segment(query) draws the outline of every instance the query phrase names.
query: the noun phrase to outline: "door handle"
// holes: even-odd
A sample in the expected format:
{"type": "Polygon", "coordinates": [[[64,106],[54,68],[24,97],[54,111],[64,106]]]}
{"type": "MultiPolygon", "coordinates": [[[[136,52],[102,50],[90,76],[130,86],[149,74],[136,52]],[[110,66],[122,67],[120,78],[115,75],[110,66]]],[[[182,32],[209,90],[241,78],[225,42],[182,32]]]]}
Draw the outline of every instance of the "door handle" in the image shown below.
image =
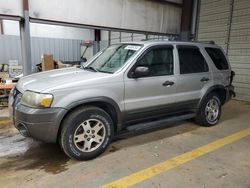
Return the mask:
{"type": "Polygon", "coordinates": [[[171,81],[167,81],[162,84],[164,86],[171,86],[175,83],[171,81]]]}
{"type": "Polygon", "coordinates": [[[199,81],[204,82],[206,82],[210,80],[208,79],[210,78],[204,77],[199,81]]]}

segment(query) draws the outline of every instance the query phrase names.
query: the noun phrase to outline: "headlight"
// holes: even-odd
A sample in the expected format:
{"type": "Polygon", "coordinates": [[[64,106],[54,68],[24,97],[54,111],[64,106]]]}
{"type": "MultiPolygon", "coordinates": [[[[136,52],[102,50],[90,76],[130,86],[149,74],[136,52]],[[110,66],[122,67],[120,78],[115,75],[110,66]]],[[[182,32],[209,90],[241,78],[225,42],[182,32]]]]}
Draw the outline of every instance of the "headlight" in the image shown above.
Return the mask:
{"type": "Polygon", "coordinates": [[[38,93],[30,91],[25,91],[22,96],[21,101],[22,104],[28,106],[36,108],[37,107],[50,107],[52,103],[53,99],[53,95],[51,94],[46,94],[38,93]]]}

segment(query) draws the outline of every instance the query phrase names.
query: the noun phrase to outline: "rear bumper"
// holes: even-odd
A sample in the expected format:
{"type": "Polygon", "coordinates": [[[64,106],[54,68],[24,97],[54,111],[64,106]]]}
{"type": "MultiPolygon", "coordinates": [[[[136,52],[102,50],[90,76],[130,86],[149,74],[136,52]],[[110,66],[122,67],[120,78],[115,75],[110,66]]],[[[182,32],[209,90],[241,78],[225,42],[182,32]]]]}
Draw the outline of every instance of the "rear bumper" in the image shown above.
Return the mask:
{"type": "Polygon", "coordinates": [[[17,97],[13,102],[12,104],[9,104],[10,114],[14,115],[13,116],[12,120],[13,118],[14,125],[19,131],[23,136],[28,137],[32,137],[32,138],[46,142],[50,142],[53,143],[57,141],[58,129],[59,131],[60,124],[63,118],[67,111],[65,109],[61,108],[52,108],[38,109],[32,108],[25,106],[20,103],[20,98],[17,97]]]}
{"type": "Polygon", "coordinates": [[[226,101],[224,102],[228,102],[231,98],[236,96],[235,92],[234,91],[234,86],[232,85],[230,85],[225,88],[226,90],[226,101]]]}

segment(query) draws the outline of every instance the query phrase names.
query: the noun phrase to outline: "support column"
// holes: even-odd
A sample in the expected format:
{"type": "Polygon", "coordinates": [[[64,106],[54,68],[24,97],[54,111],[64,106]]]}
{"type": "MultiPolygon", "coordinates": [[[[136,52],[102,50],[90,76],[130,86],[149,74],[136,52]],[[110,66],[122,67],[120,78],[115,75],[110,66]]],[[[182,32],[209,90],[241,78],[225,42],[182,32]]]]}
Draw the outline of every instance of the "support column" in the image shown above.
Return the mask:
{"type": "Polygon", "coordinates": [[[3,21],[0,17],[0,35],[3,35],[4,34],[3,25],[3,21]]]}
{"type": "Polygon", "coordinates": [[[33,68],[31,60],[31,45],[30,34],[30,30],[29,13],[28,0],[23,0],[23,10],[24,20],[23,18],[20,22],[20,30],[21,48],[22,56],[23,74],[25,76],[34,73],[35,71],[33,68]]]}
{"type": "Polygon", "coordinates": [[[96,52],[95,53],[99,52],[100,51],[100,47],[101,35],[101,30],[97,29],[95,29],[94,32],[94,38],[96,45],[96,52]]]}
{"type": "Polygon", "coordinates": [[[181,23],[181,27],[180,40],[185,41],[189,41],[191,32],[192,20],[193,1],[194,0],[185,0],[183,1],[182,10],[181,23]]]}
{"type": "Polygon", "coordinates": [[[230,43],[231,29],[233,16],[234,6],[234,0],[231,0],[230,3],[230,13],[228,23],[227,37],[226,40],[226,53],[228,56],[229,47],[230,43]]]}
{"type": "Polygon", "coordinates": [[[198,32],[199,26],[200,14],[200,10],[201,0],[196,0],[196,13],[195,24],[194,39],[196,42],[198,39],[198,32]]]}
{"type": "Polygon", "coordinates": [[[108,31],[108,44],[110,47],[111,43],[111,31],[108,31]]]}

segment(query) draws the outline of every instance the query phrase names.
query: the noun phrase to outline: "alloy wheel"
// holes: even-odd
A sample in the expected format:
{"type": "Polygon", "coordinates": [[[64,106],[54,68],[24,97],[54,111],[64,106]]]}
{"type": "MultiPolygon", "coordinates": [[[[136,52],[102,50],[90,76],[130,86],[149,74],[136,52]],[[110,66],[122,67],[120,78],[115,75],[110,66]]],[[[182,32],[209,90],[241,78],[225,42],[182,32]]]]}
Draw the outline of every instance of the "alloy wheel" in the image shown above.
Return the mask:
{"type": "Polygon", "coordinates": [[[215,122],[217,120],[219,113],[219,105],[217,100],[213,98],[209,100],[206,106],[205,111],[207,121],[211,122],[215,122]]]}
{"type": "Polygon", "coordinates": [[[99,120],[97,119],[88,119],[79,125],[75,131],[73,140],[75,145],[80,151],[87,152],[91,152],[95,150],[100,146],[101,146],[105,138],[106,132],[104,124],[99,120]]]}

